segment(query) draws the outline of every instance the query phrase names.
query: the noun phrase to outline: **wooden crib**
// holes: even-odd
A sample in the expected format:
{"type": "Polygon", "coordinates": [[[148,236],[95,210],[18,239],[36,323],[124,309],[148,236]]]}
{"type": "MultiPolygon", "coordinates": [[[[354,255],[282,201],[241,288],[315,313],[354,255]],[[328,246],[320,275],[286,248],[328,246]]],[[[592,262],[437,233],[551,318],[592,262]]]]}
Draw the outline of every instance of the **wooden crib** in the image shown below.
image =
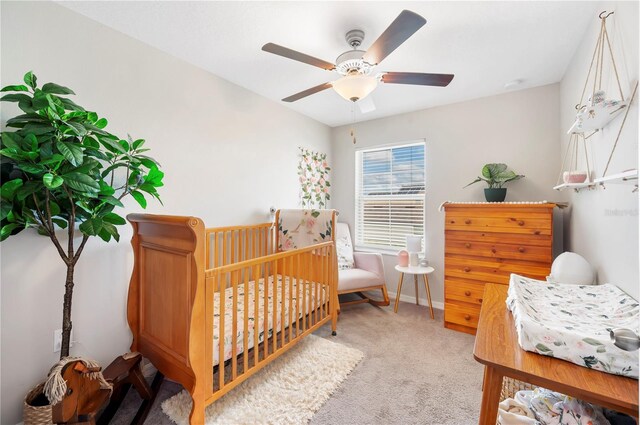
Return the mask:
{"type": "MultiPolygon", "coordinates": [[[[329,241],[290,251],[278,252],[278,233],[272,223],[244,226],[205,229],[202,219],[191,217],[130,214],[128,218],[134,229],[133,239],[134,265],[128,296],[128,322],[133,334],[131,350],[143,353],[164,376],[180,383],[192,395],[193,405],[190,417],[190,424],[203,424],[206,406],[221,397],[292,347],[302,338],[330,321],[334,336],[337,324],[337,264],[334,241],[329,241]]],[[[335,229],[335,213],[331,222],[335,229]]]]}

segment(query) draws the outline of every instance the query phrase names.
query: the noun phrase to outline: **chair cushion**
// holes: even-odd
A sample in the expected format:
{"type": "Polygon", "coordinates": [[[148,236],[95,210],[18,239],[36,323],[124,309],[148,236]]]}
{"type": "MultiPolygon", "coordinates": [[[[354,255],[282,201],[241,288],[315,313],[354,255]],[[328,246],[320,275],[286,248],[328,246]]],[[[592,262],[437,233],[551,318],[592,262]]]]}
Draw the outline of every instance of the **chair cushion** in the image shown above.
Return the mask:
{"type": "Polygon", "coordinates": [[[353,268],[349,269],[339,270],[338,287],[338,292],[346,291],[361,288],[384,285],[384,278],[374,273],[360,269],[353,268]]]}
{"type": "Polygon", "coordinates": [[[354,259],[353,250],[350,239],[346,237],[338,237],[336,241],[336,247],[338,266],[340,270],[352,269],[355,263],[354,259]]]}

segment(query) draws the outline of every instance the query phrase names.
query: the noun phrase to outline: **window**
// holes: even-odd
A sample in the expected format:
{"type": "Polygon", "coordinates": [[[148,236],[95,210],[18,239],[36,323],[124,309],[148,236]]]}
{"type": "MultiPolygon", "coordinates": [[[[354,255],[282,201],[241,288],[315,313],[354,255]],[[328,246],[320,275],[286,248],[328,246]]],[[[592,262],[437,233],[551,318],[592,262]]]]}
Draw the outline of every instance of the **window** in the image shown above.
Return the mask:
{"type": "Polygon", "coordinates": [[[393,250],[405,248],[407,235],[424,236],[425,178],[425,144],[421,142],[391,147],[357,151],[356,159],[356,247],[393,250]]]}

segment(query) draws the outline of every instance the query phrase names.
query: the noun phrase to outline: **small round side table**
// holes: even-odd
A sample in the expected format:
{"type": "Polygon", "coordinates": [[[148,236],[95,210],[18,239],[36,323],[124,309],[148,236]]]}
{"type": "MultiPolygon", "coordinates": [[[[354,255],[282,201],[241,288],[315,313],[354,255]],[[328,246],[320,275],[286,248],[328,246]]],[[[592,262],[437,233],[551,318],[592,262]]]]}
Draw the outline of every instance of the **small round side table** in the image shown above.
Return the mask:
{"type": "Polygon", "coordinates": [[[394,312],[397,313],[398,305],[401,292],[404,275],[405,273],[409,274],[413,274],[414,278],[416,301],[416,305],[419,305],[418,290],[418,275],[422,275],[427,294],[431,318],[434,319],[434,315],[432,305],[428,280],[428,275],[436,270],[430,266],[425,267],[417,266],[412,266],[402,267],[396,264],[395,268],[400,274],[400,275],[396,292],[396,296],[394,308],[394,312]]]}

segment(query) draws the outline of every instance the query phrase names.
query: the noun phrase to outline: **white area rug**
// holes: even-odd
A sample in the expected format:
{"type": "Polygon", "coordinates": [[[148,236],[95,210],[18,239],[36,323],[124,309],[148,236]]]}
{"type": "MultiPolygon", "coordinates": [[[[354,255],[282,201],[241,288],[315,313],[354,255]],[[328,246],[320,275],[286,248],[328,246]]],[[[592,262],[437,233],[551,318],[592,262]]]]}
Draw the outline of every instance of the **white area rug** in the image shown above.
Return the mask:
{"type": "MultiPolygon", "coordinates": [[[[207,407],[206,414],[206,425],[219,424],[305,424],[341,384],[365,355],[360,351],[310,334],[287,353],[275,360],[258,373],[230,392],[207,407]]],[[[192,403],[189,395],[185,390],[164,401],[161,406],[164,413],[178,425],[187,425],[192,403]]]]}

